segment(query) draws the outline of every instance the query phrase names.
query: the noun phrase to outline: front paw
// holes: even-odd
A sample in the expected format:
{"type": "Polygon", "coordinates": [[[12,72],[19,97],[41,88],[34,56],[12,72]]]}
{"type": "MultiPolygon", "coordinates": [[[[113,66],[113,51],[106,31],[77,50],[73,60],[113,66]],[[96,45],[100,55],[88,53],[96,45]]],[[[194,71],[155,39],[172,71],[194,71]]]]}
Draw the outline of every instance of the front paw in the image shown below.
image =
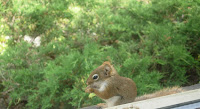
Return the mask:
{"type": "Polygon", "coordinates": [[[89,86],[87,86],[85,90],[86,93],[92,93],[93,91],[93,89],[89,86]]]}

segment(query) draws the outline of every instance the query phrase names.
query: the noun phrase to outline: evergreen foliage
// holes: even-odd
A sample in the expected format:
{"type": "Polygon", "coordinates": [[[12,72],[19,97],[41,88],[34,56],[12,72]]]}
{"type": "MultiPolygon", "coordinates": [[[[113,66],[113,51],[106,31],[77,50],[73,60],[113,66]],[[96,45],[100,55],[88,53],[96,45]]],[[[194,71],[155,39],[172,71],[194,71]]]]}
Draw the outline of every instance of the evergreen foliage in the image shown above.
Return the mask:
{"type": "Polygon", "coordinates": [[[51,109],[58,108],[62,109],[71,108],[79,108],[84,106],[93,105],[102,102],[99,98],[92,94],[86,94],[84,91],[86,84],[85,83],[91,71],[104,62],[110,60],[120,75],[133,79],[136,83],[138,90],[138,95],[147,94],[165,87],[190,85],[199,82],[200,78],[200,20],[200,2],[197,0],[103,0],[32,0],[0,0],[0,31],[1,35],[0,40],[0,86],[1,98],[7,97],[8,104],[8,108],[12,108],[20,104],[25,102],[23,108],[34,109],[51,109]],[[39,42],[35,41],[41,38],[39,42]]]}

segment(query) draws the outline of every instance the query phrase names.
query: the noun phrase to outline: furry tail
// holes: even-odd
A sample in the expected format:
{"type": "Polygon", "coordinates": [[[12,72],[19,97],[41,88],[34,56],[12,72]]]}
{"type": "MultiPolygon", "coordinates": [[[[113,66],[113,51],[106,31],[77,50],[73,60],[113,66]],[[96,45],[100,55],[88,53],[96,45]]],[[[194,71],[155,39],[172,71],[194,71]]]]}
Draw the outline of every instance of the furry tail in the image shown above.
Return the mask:
{"type": "Polygon", "coordinates": [[[153,98],[164,96],[173,94],[183,92],[184,90],[182,88],[178,87],[173,87],[171,88],[166,88],[151,94],[147,94],[139,97],[136,97],[135,101],[139,101],[153,98]]]}

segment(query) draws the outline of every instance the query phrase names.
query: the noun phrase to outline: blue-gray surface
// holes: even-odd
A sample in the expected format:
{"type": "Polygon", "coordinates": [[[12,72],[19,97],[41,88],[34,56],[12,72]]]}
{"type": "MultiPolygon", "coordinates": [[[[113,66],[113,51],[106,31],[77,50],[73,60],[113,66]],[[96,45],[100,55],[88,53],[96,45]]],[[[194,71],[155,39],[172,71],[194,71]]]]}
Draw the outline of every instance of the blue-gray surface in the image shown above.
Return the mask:
{"type": "Polygon", "coordinates": [[[178,107],[174,108],[171,109],[200,109],[200,102],[198,102],[196,103],[190,104],[178,107]]]}

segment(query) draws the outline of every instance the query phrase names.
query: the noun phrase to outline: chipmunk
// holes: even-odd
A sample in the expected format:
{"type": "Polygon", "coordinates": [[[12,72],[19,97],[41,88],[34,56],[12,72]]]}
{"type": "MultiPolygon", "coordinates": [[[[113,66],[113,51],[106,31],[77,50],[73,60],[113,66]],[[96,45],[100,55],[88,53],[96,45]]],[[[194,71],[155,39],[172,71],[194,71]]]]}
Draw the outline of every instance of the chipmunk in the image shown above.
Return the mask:
{"type": "Polygon", "coordinates": [[[127,103],[144,100],[157,97],[173,94],[185,91],[183,89],[178,87],[166,88],[162,90],[156,92],[152,94],[147,94],[139,97],[135,97],[137,96],[137,90],[136,85],[133,80],[130,79],[125,77],[120,76],[115,69],[110,63],[110,62],[107,61],[97,68],[92,72],[87,80],[86,84],[88,85],[85,90],[86,93],[94,93],[99,97],[107,103],[105,104],[99,104],[98,106],[105,108],[106,107],[110,107],[127,103]]]}
{"type": "Polygon", "coordinates": [[[130,78],[123,77],[118,74],[114,68],[110,63],[110,62],[107,61],[93,71],[90,75],[86,82],[88,86],[86,87],[85,92],[90,93],[94,93],[99,97],[107,103],[105,104],[101,104],[98,106],[105,107],[109,107],[127,103],[133,102],[135,99],[137,95],[137,90],[136,85],[133,80],[129,79],[130,78]]]}

